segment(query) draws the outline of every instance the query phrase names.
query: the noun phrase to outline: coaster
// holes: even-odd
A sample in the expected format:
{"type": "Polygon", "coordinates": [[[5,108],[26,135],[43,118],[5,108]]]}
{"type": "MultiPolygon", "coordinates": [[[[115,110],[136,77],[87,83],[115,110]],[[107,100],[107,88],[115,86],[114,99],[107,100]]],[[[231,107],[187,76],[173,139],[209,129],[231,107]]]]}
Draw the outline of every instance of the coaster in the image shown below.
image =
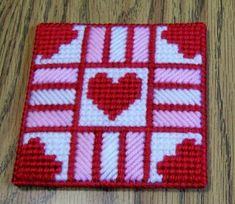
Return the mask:
{"type": "Polygon", "coordinates": [[[63,187],[67,186],[86,187],[146,187],[203,188],[207,185],[206,104],[206,26],[202,23],[190,24],[162,24],[158,25],[136,24],[41,24],[37,26],[36,36],[30,74],[13,178],[13,183],[17,185],[50,186],[63,187]]]}

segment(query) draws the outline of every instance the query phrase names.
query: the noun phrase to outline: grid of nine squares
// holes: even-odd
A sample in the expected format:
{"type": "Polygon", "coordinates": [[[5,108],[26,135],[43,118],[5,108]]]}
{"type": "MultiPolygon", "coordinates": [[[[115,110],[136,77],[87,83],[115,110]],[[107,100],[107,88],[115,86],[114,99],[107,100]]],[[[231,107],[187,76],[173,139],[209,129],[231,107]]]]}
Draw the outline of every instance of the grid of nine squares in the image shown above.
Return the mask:
{"type": "MultiPolygon", "coordinates": [[[[122,132],[133,131],[144,131],[146,134],[146,139],[145,146],[150,145],[151,136],[152,132],[157,131],[166,132],[164,131],[187,132],[199,132],[203,135],[201,139],[205,140],[206,129],[206,114],[205,110],[206,98],[206,91],[204,87],[205,81],[205,50],[203,50],[202,55],[203,62],[202,65],[178,64],[167,64],[155,62],[155,46],[156,26],[160,25],[139,25],[149,27],[150,31],[149,44],[149,61],[146,63],[133,63],[131,60],[133,44],[132,40],[130,40],[133,36],[133,30],[135,25],[129,25],[128,29],[128,33],[126,57],[126,61],[122,63],[112,63],[108,62],[109,49],[104,49],[103,63],[90,63],[86,62],[86,52],[89,33],[91,26],[101,26],[99,25],[86,25],[82,47],[81,58],[81,63],[56,64],[42,65],[37,65],[32,62],[32,67],[30,75],[30,82],[32,82],[33,73],[34,69],[50,67],[63,67],[78,68],[79,72],[78,75],[78,79],[76,83],[68,84],[46,85],[48,84],[40,85],[31,85],[31,90],[44,87],[45,88],[76,88],[76,97],[74,105],[61,105],[61,107],[56,107],[56,110],[61,109],[71,109],[74,111],[73,124],[71,127],[44,127],[30,128],[25,126],[26,117],[28,110],[32,110],[35,108],[26,103],[24,111],[23,123],[21,131],[21,140],[22,138],[22,133],[30,132],[51,131],[70,131],[72,134],[71,145],[71,152],[69,160],[69,166],[74,165],[74,156],[77,132],[82,131],[95,131],[99,132],[110,131],[118,131],[122,132]],[[82,90],[84,72],[86,68],[97,68],[95,67],[110,68],[148,68],[148,89],[146,122],[146,127],[83,127],[78,124],[82,90]],[[198,86],[196,88],[202,91],[202,107],[199,109],[202,113],[202,128],[167,128],[153,127],[152,117],[153,115],[153,85],[154,69],[158,67],[186,67],[192,69],[200,69],[202,72],[202,83],[198,86]]],[[[111,25],[104,25],[107,29],[105,36],[105,48],[109,48],[110,41],[111,25]]],[[[36,109],[44,110],[49,108],[54,109],[53,105],[49,105],[47,106],[37,106],[36,109]]],[[[145,147],[145,160],[149,160],[150,148],[145,147]]],[[[68,172],[69,177],[68,181],[72,181],[74,180],[73,176],[74,172],[68,172]]],[[[147,181],[149,171],[144,171],[144,180],[147,181]]],[[[144,169],[148,169],[149,162],[144,161],[144,169]]],[[[28,92],[26,101],[30,100],[28,92]]],[[[69,171],[73,171],[75,168],[69,168],[69,171]]],[[[195,107],[189,107],[189,109],[195,109],[195,107]]],[[[202,144],[206,144],[204,140],[202,144]]]]}

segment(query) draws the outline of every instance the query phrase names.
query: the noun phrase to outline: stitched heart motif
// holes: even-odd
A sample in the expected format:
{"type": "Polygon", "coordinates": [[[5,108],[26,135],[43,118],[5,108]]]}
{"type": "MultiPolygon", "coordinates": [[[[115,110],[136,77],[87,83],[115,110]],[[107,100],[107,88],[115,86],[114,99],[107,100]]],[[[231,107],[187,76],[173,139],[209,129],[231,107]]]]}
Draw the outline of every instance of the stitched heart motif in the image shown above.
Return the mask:
{"type": "Polygon", "coordinates": [[[97,73],[94,77],[89,80],[88,87],[88,93],[87,95],[99,109],[103,110],[110,120],[115,120],[117,116],[121,114],[123,111],[128,109],[130,105],[136,101],[134,100],[140,99],[141,95],[141,91],[142,81],[135,73],[128,73],[124,76],[120,78],[117,83],[113,82],[112,78],[107,77],[107,73],[97,73]]]}
{"type": "Polygon", "coordinates": [[[194,58],[196,54],[200,54],[201,52],[201,39],[202,35],[200,34],[203,30],[203,27],[201,27],[197,25],[186,25],[182,26],[168,26],[167,30],[162,32],[162,38],[167,39],[168,43],[175,44],[177,44],[179,49],[179,52],[182,53],[185,58],[194,58]]]}
{"type": "Polygon", "coordinates": [[[37,42],[42,42],[37,44],[36,43],[36,48],[37,52],[43,56],[43,58],[51,58],[53,54],[58,53],[59,51],[59,47],[63,44],[68,44],[74,39],[78,36],[78,35],[77,31],[73,30],[73,26],[71,25],[65,25],[63,26],[53,26],[55,27],[47,26],[39,26],[37,32],[39,33],[43,33],[47,34],[48,32],[48,35],[38,35],[37,38],[37,42]]]}
{"type": "Polygon", "coordinates": [[[20,148],[20,153],[22,156],[20,160],[18,160],[19,164],[18,164],[20,168],[16,168],[16,176],[20,178],[18,179],[22,179],[22,178],[26,181],[54,181],[55,177],[55,175],[61,172],[62,168],[62,163],[58,161],[55,160],[56,156],[54,155],[47,155],[45,152],[45,144],[41,143],[40,139],[38,138],[31,138],[28,143],[24,145],[20,148]],[[46,167],[48,171],[45,171],[46,167]]]}

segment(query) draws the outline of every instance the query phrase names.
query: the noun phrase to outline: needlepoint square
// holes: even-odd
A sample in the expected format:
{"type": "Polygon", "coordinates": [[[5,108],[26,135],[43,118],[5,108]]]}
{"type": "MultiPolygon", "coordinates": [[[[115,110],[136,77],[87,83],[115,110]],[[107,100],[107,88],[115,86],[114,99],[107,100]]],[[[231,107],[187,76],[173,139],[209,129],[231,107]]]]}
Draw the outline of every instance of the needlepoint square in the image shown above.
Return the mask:
{"type": "Polygon", "coordinates": [[[202,23],[176,24],[80,24],[76,23],[68,24],[38,24],[25,103],[12,183],[22,186],[83,187],[178,188],[204,188],[207,183],[207,170],[206,77],[206,26],[202,23]]]}

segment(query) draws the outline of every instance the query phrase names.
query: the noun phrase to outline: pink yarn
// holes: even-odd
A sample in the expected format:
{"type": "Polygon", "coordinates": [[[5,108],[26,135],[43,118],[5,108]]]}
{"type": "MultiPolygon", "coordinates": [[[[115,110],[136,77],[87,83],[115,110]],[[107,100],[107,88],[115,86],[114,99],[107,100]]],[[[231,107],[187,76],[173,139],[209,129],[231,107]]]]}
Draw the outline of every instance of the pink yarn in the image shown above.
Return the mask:
{"type": "Polygon", "coordinates": [[[76,82],[78,73],[78,69],[70,68],[41,68],[43,69],[38,69],[36,70],[34,75],[33,84],[52,83],[72,83],[76,82]]]}
{"type": "Polygon", "coordinates": [[[154,111],[153,116],[153,122],[154,126],[159,127],[191,127],[200,128],[201,126],[201,114],[200,112],[186,111],[163,111],[159,110],[161,111],[154,111]]]}
{"type": "Polygon", "coordinates": [[[178,83],[182,84],[186,83],[195,84],[200,84],[201,79],[200,78],[200,70],[185,69],[167,68],[157,68],[155,72],[155,78],[154,82],[157,83],[157,82],[172,83],[178,83]]]}
{"type": "Polygon", "coordinates": [[[126,150],[125,169],[125,180],[130,181],[128,180],[136,181],[140,181],[143,177],[143,171],[144,143],[144,133],[136,133],[128,132],[126,136],[126,150]]]}
{"type": "Polygon", "coordinates": [[[78,133],[78,141],[76,154],[75,171],[75,176],[76,180],[78,180],[87,181],[92,179],[92,161],[94,145],[94,141],[95,137],[94,133],[78,133]]]}
{"type": "Polygon", "coordinates": [[[72,124],[73,111],[69,110],[64,110],[66,111],[33,111],[28,113],[27,121],[26,126],[29,127],[53,127],[53,126],[57,127],[61,126],[65,127],[73,125],[72,124]]]}
{"type": "Polygon", "coordinates": [[[134,35],[133,52],[133,62],[147,62],[148,60],[148,56],[149,56],[148,52],[149,40],[149,28],[141,27],[136,27],[134,30],[134,35]]]}
{"type": "Polygon", "coordinates": [[[90,31],[90,35],[88,43],[87,54],[86,58],[87,62],[102,62],[103,50],[104,45],[105,31],[106,30],[105,27],[92,27],[90,31]]]}

